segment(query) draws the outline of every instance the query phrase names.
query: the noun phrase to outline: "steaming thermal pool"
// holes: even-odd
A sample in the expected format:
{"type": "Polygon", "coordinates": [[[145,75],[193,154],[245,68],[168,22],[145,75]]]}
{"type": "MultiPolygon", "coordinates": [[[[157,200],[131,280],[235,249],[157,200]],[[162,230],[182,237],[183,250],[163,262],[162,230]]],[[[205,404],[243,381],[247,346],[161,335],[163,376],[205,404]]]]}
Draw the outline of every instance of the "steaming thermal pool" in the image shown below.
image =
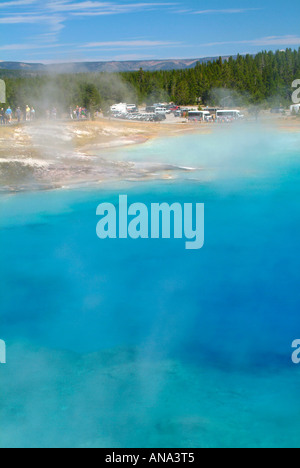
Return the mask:
{"type": "Polygon", "coordinates": [[[7,365],[0,365],[0,447],[299,447],[300,417],[300,368],[291,363],[291,342],[300,337],[299,242],[300,218],[300,134],[282,134],[251,129],[246,132],[225,130],[218,135],[198,135],[162,139],[111,154],[111,158],[143,164],[173,165],[169,180],[115,183],[97,188],[0,195],[0,264],[0,338],[7,343],[7,365]],[[115,202],[121,194],[127,194],[130,202],[205,202],[205,247],[198,251],[186,251],[181,240],[99,240],[96,235],[96,206],[103,201],[115,202]]]}

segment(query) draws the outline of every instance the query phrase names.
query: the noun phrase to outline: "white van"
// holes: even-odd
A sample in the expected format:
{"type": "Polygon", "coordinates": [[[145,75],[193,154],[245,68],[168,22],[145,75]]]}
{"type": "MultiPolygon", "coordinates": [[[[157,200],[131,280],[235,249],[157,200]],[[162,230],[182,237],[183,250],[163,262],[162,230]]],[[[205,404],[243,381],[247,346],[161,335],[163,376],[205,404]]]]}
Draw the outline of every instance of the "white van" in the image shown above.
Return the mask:
{"type": "Polygon", "coordinates": [[[212,118],[209,112],[207,111],[189,111],[188,114],[188,119],[191,121],[210,121],[212,118]]]}
{"type": "Polygon", "coordinates": [[[111,106],[110,109],[111,113],[119,113],[126,114],[127,112],[127,104],[125,103],[121,103],[111,106]]]}
{"type": "Polygon", "coordinates": [[[300,104],[297,104],[290,106],[290,110],[291,114],[296,113],[297,115],[300,111],[300,104]]]}
{"type": "Polygon", "coordinates": [[[238,110],[219,110],[216,112],[216,116],[217,120],[228,120],[228,121],[232,120],[236,120],[240,119],[244,117],[238,110]]]}

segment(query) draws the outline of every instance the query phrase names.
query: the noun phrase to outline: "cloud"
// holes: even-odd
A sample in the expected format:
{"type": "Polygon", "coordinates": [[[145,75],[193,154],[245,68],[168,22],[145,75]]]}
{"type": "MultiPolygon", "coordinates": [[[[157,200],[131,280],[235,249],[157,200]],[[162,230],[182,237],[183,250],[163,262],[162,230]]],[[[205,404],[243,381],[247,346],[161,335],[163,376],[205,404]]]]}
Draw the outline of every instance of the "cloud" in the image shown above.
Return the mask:
{"type": "Polygon", "coordinates": [[[0,3],[0,8],[8,8],[18,6],[31,5],[37,2],[37,0],[12,0],[14,1],[4,2],[0,3]]]}
{"type": "Polygon", "coordinates": [[[263,9],[261,8],[238,8],[236,9],[211,9],[196,11],[195,11],[190,14],[198,15],[202,15],[221,14],[240,14],[252,11],[259,11],[263,9]]]}
{"type": "Polygon", "coordinates": [[[59,22],[63,21],[63,18],[49,18],[48,16],[28,15],[20,15],[18,16],[11,16],[0,18],[0,24],[33,24],[42,22],[53,23],[59,22]]]}
{"type": "Polygon", "coordinates": [[[69,13],[76,16],[91,16],[108,15],[123,14],[138,11],[143,11],[160,9],[166,7],[171,7],[178,4],[174,3],[126,3],[122,4],[118,3],[106,2],[90,1],[90,0],[79,2],[64,0],[52,0],[47,6],[48,9],[54,12],[69,13]]]}
{"type": "Polygon", "coordinates": [[[21,15],[17,15],[0,17],[0,24],[7,25],[17,25],[21,24],[30,25],[39,25],[44,24],[46,29],[45,33],[39,35],[35,37],[36,45],[46,42],[52,43],[57,41],[58,37],[58,33],[64,28],[64,18],[59,16],[36,15],[22,14],[21,15]]]}
{"type": "Polygon", "coordinates": [[[66,22],[75,17],[111,15],[126,14],[145,11],[158,10],[176,5],[178,3],[165,2],[167,3],[155,2],[124,3],[118,2],[104,2],[89,0],[78,1],[72,0],[7,0],[1,3],[0,1],[1,13],[0,24],[7,25],[12,25],[25,24],[29,25],[36,24],[36,25],[45,24],[45,32],[35,38],[37,42],[53,42],[58,41],[58,34],[65,26],[66,22]],[[13,11],[15,7],[18,7],[18,15],[13,11]]]}
{"type": "Polygon", "coordinates": [[[0,51],[10,51],[21,50],[25,50],[27,51],[36,49],[38,50],[54,48],[65,47],[66,45],[71,46],[71,44],[34,44],[22,43],[20,44],[15,44],[1,45],[0,47],[0,51]]]}
{"type": "Polygon", "coordinates": [[[131,47],[135,48],[142,47],[146,48],[149,47],[158,47],[162,46],[164,47],[177,45],[176,46],[182,44],[177,42],[161,41],[139,40],[135,40],[133,41],[121,41],[101,42],[87,43],[82,45],[81,48],[86,48],[90,49],[95,48],[112,47],[115,48],[126,48],[131,47]]]}
{"type": "MultiPolygon", "coordinates": [[[[235,45],[244,51],[248,46],[257,47],[269,47],[300,46],[300,35],[271,36],[245,40],[228,40],[228,35],[213,37],[214,42],[192,45],[185,42],[175,42],[185,36],[176,32],[168,22],[171,18],[165,14],[175,13],[183,15],[202,15],[203,20],[209,15],[225,15],[223,21],[230,21],[230,15],[245,14],[262,10],[262,8],[216,8],[204,9],[188,8],[189,2],[156,1],[130,0],[103,1],[99,0],[0,0],[0,28],[8,42],[16,41],[22,44],[3,44],[3,39],[0,47],[1,51],[22,51],[22,59],[25,59],[25,50],[34,53],[40,49],[43,57],[42,50],[51,49],[52,45],[63,54],[63,47],[66,54],[75,53],[81,55],[94,57],[97,53],[106,51],[110,57],[115,49],[120,56],[134,56],[145,49],[146,54],[155,53],[155,48],[161,53],[164,47],[169,51],[176,48],[181,49],[189,46],[196,54],[196,48],[217,46],[235,45]],[[161,35],[139,34],[128,36],[130,32],[121,27],[119,32],[112,30],[112,34],[102,31],[101,25],[107,15],[127,15],[144,12],[145,17],[149,11],[159,11],[165,18],[165,27],[161,35]],[[89,17],[96,17],[90,32],[97,31],[96,36],[86,34],[86,38],[80,34],[80,20],[89,23],[89,17]],[[77,44],[61,44],[60,40],[65,43],[68,39],[63,39],[72,28],[71,22],[75,22],[79,32],[75,40],[73,32],[69,40],[77,44]],[[64,27],[68,27],[67,31],[61,34],[64,27]],[[6,32],[5,25],[9,26],[6,32]],[[17,27],[24,24],[22,28],[17,27]],[[170,30],[170,36],[167,35],[170,30]]],[[[185,21],[182,17],[183,31],[185,21]]]]}
{"type": "Polygon", "coordinates": [[[255,46],[295,46],[300,45],[300,36],[292,35],[286,35],[284,36],[271,36],[254,39],[248,40],[234,41],[230,41],[214,42],[202,44],[200,45],[206,47],[210,46],[231,45],[243,45],[243,44],[255,46]]]}

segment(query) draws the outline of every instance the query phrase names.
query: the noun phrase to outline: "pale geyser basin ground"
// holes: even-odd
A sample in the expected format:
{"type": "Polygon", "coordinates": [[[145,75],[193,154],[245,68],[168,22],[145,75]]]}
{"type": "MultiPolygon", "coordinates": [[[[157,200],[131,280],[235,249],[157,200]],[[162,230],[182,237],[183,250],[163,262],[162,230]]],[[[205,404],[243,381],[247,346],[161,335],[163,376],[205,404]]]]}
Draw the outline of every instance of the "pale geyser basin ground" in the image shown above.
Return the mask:
{"type": "Polygon", "coordinates": [[[299,249],[299,135],[257,131],[224,133],[224,138],[216,139],[209,135],[195,135],[157,140],[124,151],[115,157],[174,163],[179,166],[200,168],[191,172],[178,171],[174,180],[116,184],[110,187],[1,195],[1,256],[0,283],[1,292],[0,337],[7,342],[7,365],[0,365],[1,421],[0,447],[19,447],[299,447],[300,415],[299,387],[300,369],[291,362],[291,342],[300,336],[299,249]],[[167,201],[204,202],[206,207],[205,247],[198,251],[186,251],[182,240],[99,240],[96,236],[96,206],[103,201],[116,202],[121,193],[128,193],[129,200],[147,203],[167,201]]]}

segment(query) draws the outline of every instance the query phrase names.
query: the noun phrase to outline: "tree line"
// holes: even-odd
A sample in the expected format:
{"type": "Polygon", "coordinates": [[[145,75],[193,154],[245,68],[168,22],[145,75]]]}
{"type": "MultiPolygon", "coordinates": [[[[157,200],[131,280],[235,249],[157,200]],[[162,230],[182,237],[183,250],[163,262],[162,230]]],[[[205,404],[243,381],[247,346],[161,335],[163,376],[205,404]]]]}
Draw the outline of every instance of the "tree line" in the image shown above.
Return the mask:
{"type": "Polygon", "coordinates": [[[4,71],[0,71],[0,78],[5,79],[7,90],[7,104],[14,108],[29,105],[34,106],[39,113],[54,106],[66,112],[70,107],[79,106],[85,107],[91,111],[101,108],[105,110],[113,103],[118,102],[147,103],[171,101],[179,105],[220,105],[227,107],[233,105],[239,106],[248,105],[283,106],[291,104],[292,83],[295,79],[300,78],[300,48],[297,50],[288,49],[284,51],[270,52],[265,51],[254,56],[250,55],[231,57],[227,60],[218,59],[207,63],[199,63],[193,68],[182,70],[158,71],[151,72],[141,69],[135,72],[109,73],[45,74],[4,71]]]}

